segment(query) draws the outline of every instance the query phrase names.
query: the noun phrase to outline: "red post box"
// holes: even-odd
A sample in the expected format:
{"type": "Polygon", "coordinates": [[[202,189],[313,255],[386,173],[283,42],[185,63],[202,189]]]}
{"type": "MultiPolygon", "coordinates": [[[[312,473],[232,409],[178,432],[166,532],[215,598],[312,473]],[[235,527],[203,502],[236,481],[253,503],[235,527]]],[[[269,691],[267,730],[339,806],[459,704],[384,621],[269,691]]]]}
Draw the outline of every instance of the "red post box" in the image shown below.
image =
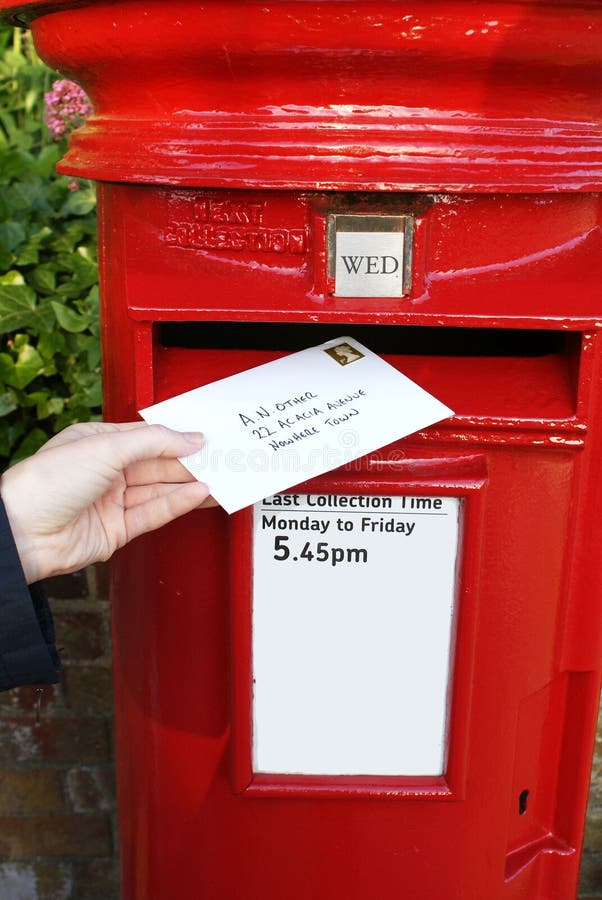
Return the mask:
{"type": "Polygon", "coordinates": [[[568,900],[575,897],[601,673],[601,459],[602,261],[601,6],[592,0],[275,2],[249,0],[92,2],[2,0],[0,6],[31,26],[42,57],[84,84],[96,113],[73,139],[61,170],[99,180],[106,416],[126,420],[148,404],[340,334],[354,335],[457,411],[453,418],[346,467],[264,501],[229,519],[220,510],[199,511],[121,552],[112,573],[119,788],[124,897],[139,900],[307,900],[311,898],[446,900],[568,900]]]}

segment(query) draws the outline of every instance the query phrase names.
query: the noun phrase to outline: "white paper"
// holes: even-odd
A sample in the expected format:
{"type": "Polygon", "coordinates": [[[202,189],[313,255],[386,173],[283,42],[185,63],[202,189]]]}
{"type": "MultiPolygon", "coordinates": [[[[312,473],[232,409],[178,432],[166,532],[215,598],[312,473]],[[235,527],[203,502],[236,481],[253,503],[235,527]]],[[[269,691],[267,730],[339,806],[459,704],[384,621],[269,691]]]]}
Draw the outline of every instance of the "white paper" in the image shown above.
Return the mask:
{"type": "Polygon", "coordinates": [[[267,497],[254,506],[253,551],[253,765],[254,772],[314,775],[442,775],[445,768],[453,615],[455,598],[460,504],[459,498],[382,495],[323,495],[300,492],[267,497]]]}
{"type": "Polygon", "coordinates": [[[187,392],[140,411],[141,416],[150,424],[161,424],[180,431],[202,431],[206,440],[200,451],[181,460],[197,479],[206,483],[215,499],[230,513],[374,451],[453,414],[450,409],[361,344],[350,337],[341,337],[187,392]]]}

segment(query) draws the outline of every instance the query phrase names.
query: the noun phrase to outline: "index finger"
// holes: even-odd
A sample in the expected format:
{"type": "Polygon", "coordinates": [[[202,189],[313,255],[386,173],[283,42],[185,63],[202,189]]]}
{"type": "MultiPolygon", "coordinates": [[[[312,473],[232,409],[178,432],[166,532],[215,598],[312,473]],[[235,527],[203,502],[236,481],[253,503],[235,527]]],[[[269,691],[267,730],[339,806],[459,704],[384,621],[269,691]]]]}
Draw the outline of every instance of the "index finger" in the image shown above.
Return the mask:
{"type": "MultiPolygon", "coordinates": [[[[135,423],[135,428],[128,427],[114,431],[105,431],[81,439],[82,448],[93,454],[96,460],[121,471],[135,463],[160,458],[175,458],[189,455],[199,450],[203,442],[203,435],[199,433],[186,433],[178,432],[161,425],[149,425],[145,423],[135,423]]],[[[71,448],[76,449],[72,443],[71,448]]]]}
{"type": "Polygon", "coordinates": [[[38,454],[51,449],[89,437],[99,434],[114,433],[118,431],[122,431],[138,429],[147,425],[142,421],[136,421],[124,423],[112,423],[96,421],[82,422],[73,424],[67,427],[49,439],[37,452],[38,454]]]}

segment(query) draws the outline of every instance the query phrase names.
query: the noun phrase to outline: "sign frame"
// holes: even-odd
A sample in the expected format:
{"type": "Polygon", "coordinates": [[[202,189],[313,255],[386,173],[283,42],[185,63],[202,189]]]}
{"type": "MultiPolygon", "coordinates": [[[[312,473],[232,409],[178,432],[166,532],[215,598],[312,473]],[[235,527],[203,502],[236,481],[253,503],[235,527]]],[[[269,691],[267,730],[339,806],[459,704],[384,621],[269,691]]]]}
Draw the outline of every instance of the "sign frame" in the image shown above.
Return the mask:
{"type": "MultiPolygon", "coordinates": [[[[328,214],[326,225],[327,247],[327,276],[333,296],[344,299],[351,299],[359,297],[378,299],[385,297],[393,299],[402,299],[411,293],[412,287],[414,236],[414,216],[406,213],[336,213],[328,214]],[[374,248],[378,247],[378,238],[385,240],[397,235],[401,242],[401,268],[398,279],[398,289],[391,289],[391,281],[384,270],[377,274],[374,270],[379,269],[378,256],[366,257],[364,261],[371,260],[372,275],[358,276],[357,285],[349,290],[339,285],[337,276],[339,245],[345,237],[354,235],[372,237],[374,248]],[[385,287],[381,286],[375,278],[385,281],[385,287]],[[366,287],[365,291],[360,290],[362,286],[366,287]],[[375,291],[374,284],[379,284],[375,291]]],[[[345,284],[351,283],[350,279],[345,279],[345,284]]]]}
{"type": "Polygon", "coordinates": [[[253,771],[253,669],[252,646],[253,596],[253,507],[243,510],[232,517],[232,652],[233,656],[232,781],[234,791],[245,796],[286,796],[298,794],[316,796],[363,796],[459,800],[464,796],[468,756],[468,730],[470,718],[471,677],[474,662],[483,508],[487,477],[484,457],[472,456],[455,459],[393,460],[389,463],[361,460],[369,472],[351,474],[342,470],[322,476],[283,493],[378,495],[399,495],[429,497],[458,497],[461,502],[457,564],[455,611],[452,627],[446,744],[447,748],[444,774],[440,776],[376,775],[312,775],[257,773],[253,771]]]}

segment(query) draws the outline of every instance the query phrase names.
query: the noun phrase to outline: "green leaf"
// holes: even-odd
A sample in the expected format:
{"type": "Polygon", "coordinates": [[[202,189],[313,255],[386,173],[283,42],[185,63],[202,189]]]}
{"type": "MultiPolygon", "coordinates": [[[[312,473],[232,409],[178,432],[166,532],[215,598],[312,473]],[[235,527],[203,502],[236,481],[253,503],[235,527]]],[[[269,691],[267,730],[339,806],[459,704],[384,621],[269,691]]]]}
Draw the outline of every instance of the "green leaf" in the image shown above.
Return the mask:
{"type": "MultiPolygon", "coordinates": [[[[3,154],[3,162],[2,173],[4,179],[11,180],[19,180],[27,177],[31,161],[29,157],[18,149],[14,149],[3,154]]],[[[9,137],[22,142],[22,137],[17,129],[15,135],[9,135],[9,137]]],[[[0,123],[7,127],[6,119],[5,115],[0,114],[0,123]]]]}
{"type": "Polygon", "coordinates": [[[46,363],[51,362],[56,356],[67,354],[67,345],[64,334],[59,330],[55,328],[49,332],[42,335],[38,341],[37,348],[46,363]]]}
{"type": "Polygon", "coordinates": [[[4,417],[6,416],[18,408],[18,405],[14,394],[9,392],[0,393],[0,417],[4,417]]]}
{"type": "Polygon", "coordinates": [[[101,380],[98,376],[90,386],[85,403],[90,408],[96,408],[102,406],[102,384],[101,380]]]}
{"type": "Polygon", "coordinates": [[[0,270],[5,270],[12,266],[14,262],[14,256],[11,252],[6,250],[0,246],[0,270]]]}
{"type": "Polygon", "coordinates": [[[94,189],[92,183],[85,183],[76,191],[70,192],[68,197],[61,210],[60,215],[62,219],[71,216],[83,216],[94,210],[96,203],[96,198],[94,189]]]}
{"type": "Polygon", "coordinates": [[[26,285],[9,284],[7,285],[0,285],[0,313],[13,312],[21,309],[30,311],[34,309],[36,300],[35,293],[26,285]]]}
{"type": "Polygon", "coordinates": [[[52,307],[59,325],[66,331],[73,333],[81,332],[87,329],[89,324],[90,318],[86,315],[81,315],[67,306],[52,300],[52,307]]]}
{"type": "Polygon", "coordinates": [[[35,243],[28,242],[20,251],[14,262],[20,266],[29,266],[38,263],[39,259],[39,250],[35,243]]]}
{"type": "Polygon", "coordinates": [[[22,404],[29,407],[36,406],[36,415],[38,419],[43,419],[61,414],[65,405],[65,398],[56,396],[46,391],[35,391],[26,395],[22,400],[22,404]]]}
{"type": "Polygon", "coordinates": [[[52,331],[55,327],[56,321],[51,302],[45,298],[30,315],[28,326],[36,336],[46,332],[52,331]]]}
{"type": "Polygon", "coordinates": [[[84,247],[78,247],[76,252],[67,257],[62,256],[58,262],[73,273],[72,278],[59,286],[56,292],[68,299],[78,299],[93,286],[97,284],[98,278],[98,267],[96,261],[90,257],[89,250],[84,247]]]}
{"type": "Polygon", "coordinates": [[[22,389],[28,385],[35,377],[41,373],[44,367],[42,358],[36,349],[28,343],[20,351],[15,366],[14,374],[15,378],[15,386],[22,389]]]}
{"type": "Polygon", "coordinates": [[[48,395],[47,391],[41,390],[38,390],[22,394],[20,398],[20,403],[23,408],[30,408],[35,406],[40,403],[42,403],[47,399],[48,395]]]}
{"type": "Polygon", "coordinates": [[[52,416],[56,416],[63,412],[65,404],[65,400],[61,397],[50,396],[45,398],[45,400],[37,406],[36,410],[39,419],[44,419],[52,416]]]}
{"type": "Polygon", "coordinates": [[[8,196],[13,211],[31,211],[32,208],[41,206],[49,209],[46,199],[48,188],[39,178],[32,181],[18,181],[12,185],[8,196]]]}
{"type": "Polygon", "coordinates": [[[12,356],[7,353],[0,353],[0,380],[5,383],[14,384],[14,377],[15,362],[12,356]]]}
{"type": "Polygon", "coordinates": [[[61,150],[57,144],[54,144],[42,147],[38,155],[32,168],[32,172],[47,180],[54,172],[55,166],[61,155],[61,150]]]}
{"type": "Polygon", "coordinates": [[[37,451],[48,439],[48,435],[38,427],[34,427],[25,437],[19,446],[13,457],[15,462],[28,457],[37,451]]]}
{"type": "Polygon", "coordinates": [[[14,335],[10,343],[13,350],[18,353],[22,349],[29,344],[29,335],[26,333],[19,333],[14,335]]]}
{"type": "Polygon", "coordinates": [[[33,288],[39,292],[46,294],[51,294],[55,293],[56,287],[56,266],[50,262],[36,267],[29,275],[29,282],[33,288]]]}
{"type": "Polygon", "coordinates": [[[25,326],[31,322],[31,314],[35,307],[36,300],[35,293],[25,284],[0,284],[0,333],[6,333],[25,326]]]}
{"type": "Polygon", "coordinates": [[[82,238],[82,231],[80,227],[76,229],[72,228],[72,223],[71,222],[63,233],[59,233],[50,244],[50,248],[56,260],[60,254],[71,254],[75,246],[82,238]]]}
{"type": "Polygon", "coordinates": [[[0,223],[0,245],[7,250],[12,251],[26,240],[26,228],[21,222],[11,221],[0,223]]]}
{"type": "Polygon", "coordinates": [[[23,285],[25,281],[22,274],[16,270],[11,270],[0,276],[0,285],[23,285]]]}
{"type": "Polygon", "coordinates": [[[100,342],[96,334],[81,334],[79,336],[78,347],[80,354],[85,355],[88,370],[94,372],[99,368],[101,360],[101,353],[100,342]]]}
{"type": "Polygon", "coordinates": [[[38,91],[32,88],[27,93],[25,97],[24,104],[25,111],[28,113],[31,113],[35,106],[38,99],[38,91]]]}
{"type": "Polygon", "coordinates": [[[10,458],[14,447],[24,432],[24,425],[22,421],[13,422],[9,419],[6,423],[2,423],[2,427],[0,430],[0,455],[6,458],[10,458]]]}

